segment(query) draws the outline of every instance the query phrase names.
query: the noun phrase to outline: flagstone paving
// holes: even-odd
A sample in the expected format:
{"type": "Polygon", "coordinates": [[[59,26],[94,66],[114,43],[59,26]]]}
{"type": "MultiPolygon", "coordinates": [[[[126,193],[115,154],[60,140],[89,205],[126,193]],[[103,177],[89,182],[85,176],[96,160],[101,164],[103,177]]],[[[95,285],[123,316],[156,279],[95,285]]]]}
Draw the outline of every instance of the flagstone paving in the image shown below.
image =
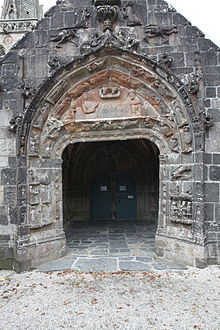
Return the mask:
{"type": "Polygon", "coordinates": [[[95,272],[138,271],[160,270],[173,269],[186,269],[186,267],[157,259],[154,246],[155,240],[155,225],[149,224],[145,221],[116,220],[114,221],[90,221],[84,222],[71,222],[66,229],[67,245],[67,255],[62,258],[40,265],[37,270],[43,271],[68,270],[95,272]]]}

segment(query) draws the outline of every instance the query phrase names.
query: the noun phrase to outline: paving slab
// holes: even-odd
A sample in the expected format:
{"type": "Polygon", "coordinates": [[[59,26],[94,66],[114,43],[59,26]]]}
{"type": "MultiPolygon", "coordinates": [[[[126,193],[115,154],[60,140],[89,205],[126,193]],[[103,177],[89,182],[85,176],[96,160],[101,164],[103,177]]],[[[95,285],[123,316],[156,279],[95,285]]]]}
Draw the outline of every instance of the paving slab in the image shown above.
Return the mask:
{"type": "Polygon", "coordinates": [[[66,231],[67,241],[67,256],[44,264],[38,267],[38,270],[47,272],[52,271],[69,270],[73,270],[89,272],[141,271],[156,270],[181,270],[186,269],[186,267],[169,263],[156,258],[155,253],[155,227],[142,221],[88,221],[86,222],[73,222],[66,231]]]}
{"type": "Polygon", "coordinates": [[[119,265],[120,270],[125,271],[132,271],[130,270],[137,271],[147,271],[152,269],[152,266],[149,264],[136,261],[121,261],[120,260],[119,265]]]}
{"type": "Polygon", "coordinates": [[[55,271],[70,270],[72,265],[77,258],[66,256],[68,257],[65,257],[58,259],[42,264],[36,268],[40,271],[45,272],[55,271]]]}
{"type": "Polygon", "coordinates": [[[94,272],[113,272],[118,271],[118,266],[117,259],[115,258],[105,258],[101,257],[99,258],[80,258],[75,261],[71,268],[73,270],[83,271],[94,272]]]}

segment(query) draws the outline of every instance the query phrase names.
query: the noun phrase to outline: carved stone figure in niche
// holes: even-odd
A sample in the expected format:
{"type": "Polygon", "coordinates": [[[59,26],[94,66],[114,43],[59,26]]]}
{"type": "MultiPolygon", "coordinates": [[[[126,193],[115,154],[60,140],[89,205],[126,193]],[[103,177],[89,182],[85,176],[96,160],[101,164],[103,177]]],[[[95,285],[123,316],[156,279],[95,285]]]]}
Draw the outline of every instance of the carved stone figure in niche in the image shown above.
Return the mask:
{"type": "Polygon", "coordinates": [[[112,86],[108,85],[103,87],[100,89],[100,98],[104,99],[108,99],[119,98],[120,96],[120,87],[118,86],[112,86]]]}
{"type": "Polygon", "coordinates": [[[30,186],[30,204],[33,205],[38,205],[40,202],[40,189],[38,185],[36,186],[30,186]]]}
{"type": "Polygon", "coordinates": [[[192,136],[189,125],[184,125],[182,128],[182,135],[181,133],[182,139],[182,152],[191,152],[192,150],[192,145],[191,147],[192,141],[192,136]]]}
{"type": "Polygon", "coordinates": [[[182,127],[188,125],[188,120],[184,117],[184,113],[180,106],[176,103],[177,102],[173,103],[174,106],[172,111],[173,113],[174,119],[175,117],[175,121],[177,125],[177,126],[182,127]]]}
{"type": "Polygon", "coordinates": [[[128,99],[130,104],[131,110],[131,114],[134,116],[139,116],[143,115],[143,107],[139,98],[134,90],[130,90],[128,93],[128,99]]]}
{"type": "Polygon", "coordinates": [[[199,118],[201,117],[195,117],[193,120],[193,127],[195,139],[195,148],[198,150],[203,150],[204,146],[204,122],[199,118]]]}
{"type": "Polygon", "coordinates": [[[83,8],[75,12],[74,19],[74,28],[83,28],[85,29],[89,27],[90,13],[88,9],[87,8],[83,8]]]}
{"type": "Polygon", "coordinates": [[[193,74],[195,75],[191,75],[188,77],[188,81],[187,88],[190,94],[194,95],[198,93],[199,89],[199,84],[201,79],[201,75],[199,74],[193,74]]]}
{"type": "Polygon", "coordinates": [[[62,128],[64,123],[63,122],[63,121],[58,120],[55,118],[50,118],[47,122],[46,131],[47,137],[51,139],[55,139],[59,137],[60,131],[62,128]]]}
{"type": "Polygon", "coordinates": [[[173,60],[170,56],[167,55],[169,54],[163,54],[160,56],[159,63],[160,65],[166,68],[170,68],[172,64],[173,60]]]}
{"type": "Polygon", "coordinates": [[[69,121],[81,120],[85,119],[86,115],[88,115],[92,114],[96,112],[99,105],[98,96],[98,92],[89,92],[91,93],[86,92],[80,97],[75,101],[73,103],[71,107],[71,111],[67,113],[65,117],[64,116],[64,120],[71,120],[69,121]]]}
{"type": "Polygon", "coordinates": [[[63,43],[70,42],[72,42],[77,48],[78,44],[78,37],[75,29],[63,29],[62,32],[61,30],[57,36],[53,36],[51,39],[52,42],[57,42],[56,44],[56,48],[61,48],[63,43]]]}
{"type": "Polygon", "coordinates": [[[180,150],[179,144],[179,140],[178,133],[175,133],[171,138],[169,141],[170,148],[173,152],[177,152],[177,154],[180,150]]]}
{"type": "Polygon", "coordinates": [[[41,227],[41,209],[37,207],[31,207],[30,212],[30,227],[33,228],[37,228],[41,227]]]}
{"type": "Polygon", "coordinates": [[[159,124],[160,130],[164,136],[169,137],[173,135],[175,130],[176,126],[172,113],[169,113],[171,114],[160,116],[158,117],[159,121],[159,124]]]}
{"type": "Polygon", "coordinates": [[[191,166],[187,165],[182,165],[180,166],[172,172],[171,176],[171,180],[188,180],[190,179],[192,174],[192,170],[191,166]]]}
{"type": "Polygon", "coordinates": [[[9,123],[10,124],[9,129],[10,131],[15,132],[16,132],[16,131],[20,126],[22,122],[23,118],[23,113],[15,113],[12,117],[9,123]]]}
{"type": "Polygon", "coordinates": [[[164,27],[151,24],[147,26],[145,32],[145,36],[144,40],[148,43],[150,43],[152,38],[152,43],[165,43],[169,41],[168,37],[174,33],[178,33],[177,27],[176,26],[170,27],[164,27]]]}
{"type": "Polygon", "coordinates": [[[41,190],[41,200],[42,204],[50,204],[52,200],[51,195],[51,188],[49,184],[49,186],[47,185],[42,185],[41,190]]]}
{"type": "Polygon", "coordinates": [[[135,12],[134,7],[134,3],[130,1],[122,8],[122,12],[124,17],[126,21],[127,26],[136,26],[141,25],[141,22],[139,18],[135,12]]]}

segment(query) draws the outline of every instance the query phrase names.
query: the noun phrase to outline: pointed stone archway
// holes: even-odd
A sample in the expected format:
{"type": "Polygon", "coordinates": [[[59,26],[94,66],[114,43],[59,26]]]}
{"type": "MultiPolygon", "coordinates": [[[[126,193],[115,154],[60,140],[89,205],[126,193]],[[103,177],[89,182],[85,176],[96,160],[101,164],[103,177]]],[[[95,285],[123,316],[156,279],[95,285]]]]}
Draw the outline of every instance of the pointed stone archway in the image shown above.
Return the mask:
{"type": "Polygon", "coordinates": [[[189,264],[195,264],[196,260],[204,257],[204,249],[202,245],[203,235],[196,223],[202,221],[203,213],[201,186],[203,171],[195,178],[193,169],[195,165],[194,157],[196,145],[198,150],[202,148],[203,140],[202,129],[197,135],[196,124],[196,112],[186,91],[181,82],[146,57],[137,56],[123,50],[109,48],[101,50],[94,54],[88,55],[73,62],[58,70],[42,87],[31,103],[22,124],[18,149],[19,157],[24,176],[20,176],[18,197],[23,199],[23,206],[20,210],[20,232],[18,254],[17,258],[24,268],[32,266],[62,255],[65,250],[65,237],[63,229],[62,161],[62,155],[67,146],[71,144],[110,141],[148,140],[156,145],[160,153],[158,225],[156,239],[157,253],[161,256],[189,264]],[[198,193],[192,197],[196,188],[198,193]]]}

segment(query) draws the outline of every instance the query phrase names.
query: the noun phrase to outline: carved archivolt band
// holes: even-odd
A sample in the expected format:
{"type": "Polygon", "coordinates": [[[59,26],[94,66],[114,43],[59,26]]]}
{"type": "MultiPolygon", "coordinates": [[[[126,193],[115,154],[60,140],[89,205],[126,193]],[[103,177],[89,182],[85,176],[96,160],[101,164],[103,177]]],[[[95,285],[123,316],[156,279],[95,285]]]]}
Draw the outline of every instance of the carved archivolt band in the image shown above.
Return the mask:
{"type": "MultiPolygon", "coordinates": [[[[41,99],[32,120],[28,137],[28,144],[27,153],[30,164],[37,159],[41,161],[48,159],[55,161],[62,159],[62,154],[67,145],[72,143],[113,140],[140,139],[148,139],[157,145],[161,156],[161,173],[163,173],[171,155],[175,158],[180,154],[186,154],[193,151],[192,125],[190,121],[191,105],[188,99],[189,110],[184,103],[183,98],[166,78],[166,73],[162,71],[159,73],[142,61],[125,54],[122,56],[110,56],[90,57],[84,65],[75,63],[71,69],[62,72],[61,76],[56,78],[57,83],[53,85],[41,99]]],[[[62,218],[62,172],[61,167],[45,169],[33,167],[28,175],[29,193],[29,211],[30,227],[37,228],[52,224],[62,218]]],[[[193,204],[188,193],[174,187],[171,192],[166,181],[169,175],[173,185],[180,182],[178,187],[192,175],[192,168],[187,168],[176,168],[171,172],[167,172],[166,177],[162,179],[161,197],[163,202],[161,206],[161,214],[164,214],[165,220],[188,225],[192,223],[192,212],[193,204]]],[[[23,136],[25,142],[25,134],[23,136]]]]}
{"type": "Polygon", "coordinates": [[[112,131],[114,135],[117,130],[124,131],[141,129],[149,129],[157,135],[161,135],[161,140],[164,140],[170,152],[179,153],[188,153],[193,151],[191,126],[188,113],[180,97],[166,80],[141,63],[133,62],[113,56],[89,62],[86,66],[74,69],[70,72],[59,82],[54,87],[42,101],[32,123],[32,127],[29,137],[29,155],[35,156],[50,157],[53,153],[53,148],[58,139],[69,134],[70,140],[84,134],[98,136],[99,132],[112,131]]]}

